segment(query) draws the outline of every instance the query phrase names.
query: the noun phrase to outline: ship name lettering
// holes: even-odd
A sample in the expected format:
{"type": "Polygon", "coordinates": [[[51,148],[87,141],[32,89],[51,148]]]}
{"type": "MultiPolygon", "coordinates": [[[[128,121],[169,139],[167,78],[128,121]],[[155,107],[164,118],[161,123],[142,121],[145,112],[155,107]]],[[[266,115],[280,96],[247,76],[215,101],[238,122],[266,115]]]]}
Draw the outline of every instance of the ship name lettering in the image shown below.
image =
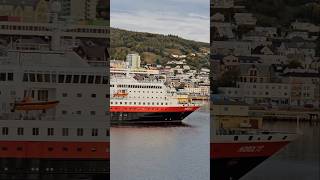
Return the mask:
{"type": "Polygon", "coordinates": [[[251,152],[249,153],[257,152],[261,152],[263,150],[264,146],[263,145],[261,146],[243,146],[239,148],[238,152],[251,152]]]}

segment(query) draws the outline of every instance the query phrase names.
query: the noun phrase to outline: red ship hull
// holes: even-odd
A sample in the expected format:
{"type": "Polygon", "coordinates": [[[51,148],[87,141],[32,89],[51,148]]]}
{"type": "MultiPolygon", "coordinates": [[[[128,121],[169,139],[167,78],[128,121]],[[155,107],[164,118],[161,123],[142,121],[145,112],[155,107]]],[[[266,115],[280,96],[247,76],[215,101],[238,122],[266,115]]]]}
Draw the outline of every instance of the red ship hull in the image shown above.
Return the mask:
{"type": "Polygon", "coordinates": [[[84,179],[96,180],[103,179],[108,180],[109,176],[110,146],[109,142],[62,142],[56,141],[0,141],[0,179],[21,180],[19,179],[32,180],[42,179],[51,180],[59,179],[63,180],[72,179],[84,179]]]}
{"type": "Polygon", "coordinates": [[[170,107],[166,106],[162,107],[152,106],[111,106],[110,109],[111,115],[111,119],[113,122],[118,121],[137,121],[152,122],[173,121],[181,121],[193,112],[200,108],[198,107],[200,106],[186,106],[170,107]]]}
{"type": "Polygon", "coordinates": [[[210,166],[211,172],[211,180],[234,180],[239,179],[251,170],[257,166],[265,160],[277,152],[289,143],[291,141],[280,141],[278,142],[243,142],[221,143],[210,143],[210,152],[211,162],[210,166]]]}

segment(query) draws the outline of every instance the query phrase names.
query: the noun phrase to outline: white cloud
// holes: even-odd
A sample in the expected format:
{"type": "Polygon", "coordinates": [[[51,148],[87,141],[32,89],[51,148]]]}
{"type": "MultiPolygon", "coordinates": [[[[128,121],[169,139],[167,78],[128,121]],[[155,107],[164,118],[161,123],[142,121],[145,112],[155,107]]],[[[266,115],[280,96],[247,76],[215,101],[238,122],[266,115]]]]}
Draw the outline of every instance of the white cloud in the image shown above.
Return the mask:
{"type": "Polygon", "coordinates": [[[134,11],[134,12],[126,10],[127,11],[123,11],[111,10],[111,26],[113,27],[125,29],[129,30],[146,32],[164,34],[173,34],[188,39],[205,42],[209,42],[210,26],[210,19],[204,15],[190,12],[191,13],[186,13],[154,11],[152,12],[144,10],[140,11],[134,11]]]}

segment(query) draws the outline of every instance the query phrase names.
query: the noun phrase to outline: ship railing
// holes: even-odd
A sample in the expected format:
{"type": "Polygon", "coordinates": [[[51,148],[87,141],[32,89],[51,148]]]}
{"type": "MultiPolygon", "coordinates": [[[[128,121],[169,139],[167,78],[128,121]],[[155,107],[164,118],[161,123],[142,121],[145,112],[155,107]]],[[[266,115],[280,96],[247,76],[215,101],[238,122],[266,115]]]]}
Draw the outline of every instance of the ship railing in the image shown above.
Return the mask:
{"type": "Polygon", "coordinates": [[[11,48],[14,50],[48,50],[50,49],[50,45],[49,44],[45,44],[29,43],[13,43],[11,48]]]}
{"type": "MultiPolygon", "coordinates": [[[[216,130],[216,135],[254,135],[261,134],[259,135],[278,134],[283,134],[283,132],[272,131],[261,129],[249,129],[233,128],[229,129],[223,128],[219,128],[221,129],[216,130]]],[[[292,133],[286,133],[289,134],[294,134],[292,133]]]]}
{"type": "Polygon", "coordinates": [[[108,62],[106,61],[101,61],[93,60],[89,60],[87,61],[90,66],[97,67],[107,67],[108,66],[108,62]]]}

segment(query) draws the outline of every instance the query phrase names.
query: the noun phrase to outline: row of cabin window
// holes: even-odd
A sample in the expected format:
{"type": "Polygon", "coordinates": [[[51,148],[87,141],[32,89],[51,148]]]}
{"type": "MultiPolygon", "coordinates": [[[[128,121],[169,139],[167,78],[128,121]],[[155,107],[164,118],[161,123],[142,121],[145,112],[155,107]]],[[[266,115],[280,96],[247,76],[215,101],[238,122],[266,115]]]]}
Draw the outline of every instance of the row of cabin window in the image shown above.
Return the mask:
{"type": "MultiPolygon", "coordinates": [[[[141,93],[139,92],[144,93],[149,93],[149,91],[130,91],[128,92],[141,93]]],[[[158,92],[159,91],[150,91],[150,93],[162,93],[162,91],[158,92]]]]}
{"type": "Polygon", "coordinates": [[[77,75],[53,74],[49,74],[31,73],[24,73],[23,80],[25,82],[46,82],[51,83],[71,83],[78,84],[76,83],[87,84],[108,84],[108,78],[107,76],[93,75],[77,75]]]}
{"type": "Polygon", "coordinates": [[[13,81],[14,78],[13,75],[14,77],[13,73],[11,73],[1,72],[0,75],[0,81],[13,81]]]}
{"type": "MultiPolygon", "coordinates": [[[[82,93],[78,93],[77,92],[76,97],[80,98],[83,97],[82,93]]],[[[68,97],[68,93],[62,93],[62,97],[68,97]]],[[[93,93],[95,94],[91,94],[92,99],[93,98],[96,98],[97,96],[97,94],[93,93]]],[[[110,98],[110,94],[105,94],[105,98],[110,98]]]]}
{"type": "MultiPolygon", "coordinates": [[[[152,86],[140,85],[120,85],[122,84],[116,86],[119,88],[141,88],[156,89],[161,89],[162,87],[161,86],[157,86],[151,85],[152,86]]],[[[111,85],[111,87],[114,87],[114,85],[111,85]]]]}
{"type": "MultiPolygon", "coordinates": [[[[47,136],[54,136],[55,134],[55,128],[47,128],[47,136]]],[[[24,135],[24,128],[20,127],[19,126],[16,130],[16,134],[20,136],[24,135]]],[[[92,128],[91,131],[91,136],[98,136],[99,134],[99,129],[95,128],[92,128]]],[[[32,135],[36,136],[40,135],[40,129],[38,128],[32,128],[32,135]]],[[[9,135],[9,128],[7,127],[2,127],[2,135],[5,135],[3,136],[9,135]]],[[[84,129],[82,128],[77,128],[76,135],[79,136],[83,136],[84,134],[84,129]]],[[[62,128],[62,136],[69,136],[69,128],[62,128]]],[[[106,129],[106,136],[110,136],[110,132],[109,129],[106,129]]]]}
{"type": "Polygon", "coordinates": [[[105,33],[103,34],[109,33],[108,30],[109,29],[94,29],[82,28],[78,28],[76,29],[70,29],[66,31],[69,32],[73,32],[88,33],[105,33]]]}
{"type": "Polygon", "coordinates": [[[164,103],[160,102],[162,103],[156,102],[157,103],[153,102],[146,102],[148,103],[144,102],[140,103],[142,102],[120,102],[118,103],[117,101],[113,102],[112,101],[110,102],[112,106],[114,103],[115,105],[120,104],[120,105],[124,104],[125,105],[129,105],[127,104],[132,105],[132,104],[135,105],[165,105],[163,104],[168,105],[167,101],[166,103],[164,103]]]}
{"type": "MultiPolygon", "coordinates": [[[[62,115],[67,115],[68,113],[68,111],[64,110],[61,111],[62,115]]],[[[90,111],[90,115],[96,115],[96,111],[90,111]]],[[[82,111],[76,111],[77,116],[78,115],[81,115],[82,113],[82,111]]]]}
{"type": "MultiPolygon", "coordinates": [[[[3,146],[5,147],[1,147],[0,150],[3,151],[10,151],[13,149],[8,149],[10,148],[3,146]]],[[[15,150],[19,151],[23,151],[23,147],[19,146],[15,148],[17,149],[15,150]]],[[[79,152],[83,151],[83,147],[78,147],[75,149],[79,152]]],[[[93,147],[89,150],[91,150],[91,152],[95,152],[97,151],[97,147],[93,147]]],[[[67,147],[62,147],[62,151],[69,151],[69,148],[67,147]]],[[[48,147],[47,150],[49,151],[53,151],[54,149],[54,147],[48,147]]],[[[6,169],[8,170],[8,168],[3,168],[6,169]]],[[[107,151],[109,151],[108,148],[107,151]]]]}
{"type": "Polygon", "coordinates": [[[14,25],[1,25],[1,29],[16,30],[20,30],[35,31],[49,31],[49,28],[42,26],[30,26],[14,25]]]}

